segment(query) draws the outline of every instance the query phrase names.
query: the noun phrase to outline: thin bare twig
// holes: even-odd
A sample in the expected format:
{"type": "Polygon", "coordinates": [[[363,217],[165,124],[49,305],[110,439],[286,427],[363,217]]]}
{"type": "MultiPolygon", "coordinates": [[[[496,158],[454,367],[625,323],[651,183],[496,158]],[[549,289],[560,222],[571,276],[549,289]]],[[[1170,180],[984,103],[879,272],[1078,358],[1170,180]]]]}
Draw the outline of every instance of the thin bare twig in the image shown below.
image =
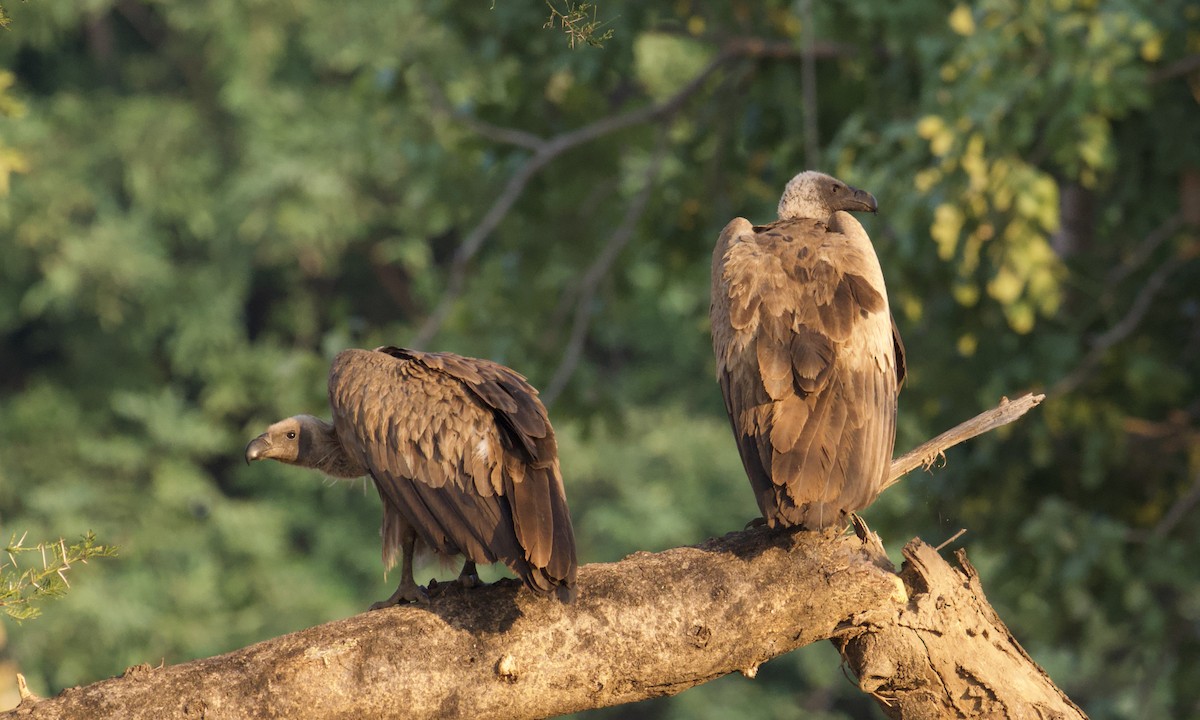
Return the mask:
{"type": "Polygon", "coordinates": [[[935,548],[935,551],[940,552],[944,548],[956,540],[967,532],[966,528],[961,528],[953,535],[944,541],[935,548]]]}
{"type": "Polygon", "coordinates": [[[928,467],[948,449],[960,443],[997,428],[1015,421],[1041,402],[1046,395],[1029,393],[1013,401],[1003,398],[999,405],[923,443],[902,456],[893,460],[888,478],[882,489],[886,489],[900,480],[900,478],[917,467],[928,467]]]}
{"type": "Polygon", "coordinates": [[[540,394],[546,406],[551,406],[566,386],[578,365],[588,333],[592,316],[592,303],[601,281],[608,273],[619,254],[632,238],[638,222],[643,214],[663,161],[669,144],[665,131],[660,133],[658,145],[646,169],[642,187],[629,201],[623,218],[580,281],[570,335],[562,357],[545,391],[540,394]]]}

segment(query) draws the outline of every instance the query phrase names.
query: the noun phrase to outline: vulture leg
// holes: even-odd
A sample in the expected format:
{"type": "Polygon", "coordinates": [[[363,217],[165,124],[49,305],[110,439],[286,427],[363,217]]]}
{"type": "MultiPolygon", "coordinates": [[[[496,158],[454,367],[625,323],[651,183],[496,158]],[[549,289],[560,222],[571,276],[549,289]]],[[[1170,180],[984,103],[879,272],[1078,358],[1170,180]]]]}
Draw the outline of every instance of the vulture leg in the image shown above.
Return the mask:
{"type": "Polygon", "coordinates": [[[456,581],[464,588],[472,588],[479,587],[482,583],[476,571],[476,564],[467,558],[456,581]]]}
{"type": "Polygon", "coordinates": [[[416,540],[416,531],[409,527],[405,532],[402,543],[401,583],[388,599],[371,604],[369,610],[375,610],[392,606],[405,602],[412,602],[429,603],[429,597],[424,589],[416,584],[413,578],[413,558],[416,540]]]}

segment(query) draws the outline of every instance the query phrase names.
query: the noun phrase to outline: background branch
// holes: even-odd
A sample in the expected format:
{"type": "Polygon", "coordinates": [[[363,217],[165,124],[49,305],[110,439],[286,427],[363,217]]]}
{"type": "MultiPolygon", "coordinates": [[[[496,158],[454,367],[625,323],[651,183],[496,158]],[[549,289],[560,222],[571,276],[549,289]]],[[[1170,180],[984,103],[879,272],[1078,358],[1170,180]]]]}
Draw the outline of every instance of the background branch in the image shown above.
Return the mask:
{"type": "Polygon", "coordinates": [[[628,203],[623,218],[602,249],[584,274],[578,287],[570,334],[561,359],[546,389],[541,394],[544,404],[551,406],[570,380],[581,358],[593,314],[592,304],[601,281],[608,273],[621,251],[632,238],[638,222],[643,214],[656,179],[659,175],[668,145],[665,130],[660,136],[657,146],[646,169],[642,188],[628,203]]]}
{"type": "MultiPolygon", "coordinates": [[[[556,157],[578,146],[609,134],[651,121],[671,116],[693,95],[700,90],[711,75],[738,53],[727,51],[719,54],[691,80],[672,96],[664,101],[618,115],[608,117],[537,144],[533,155],[508,182],[504,190],[489,209],[480,223],[469,232],[455,253],[443,293],[434,309],[419,329],[411,344],[418,349],[426,346],[439,331],[454,303],[462,294],[469,264],[491,234],[507,214],[531,179],[556,157]]],[[[495,137],[518,138],[521,144],[536,136],[527,133],[521,134],[489,125],[488,133],[495,137]]]]}
{"type": "Polygon", "coordinates": [[[1194,252],[1187,254],[1173,254],[1157,267],[1148,277],[1138,292],[1124,316],[1106,331],[1092,340],[1089,351],[1073,370],[1063,377],[1046,392],[1052,396],[1059,396],[1073,391],[1083,383],[1112,347],[1123,341],[1136,330],[1152,306],[1153,300],[1165,286],[1169,277],[1194,257],[1194,252]]]}
{"type": "MultiPolygon", "coordinates": [[[[774,44],[759,40],[742,38],[726,43],[708,64],[668,99],[603,119],[545,140],[525,131],[501,127],[453,110],[441,90],[430,83],[434,109],[465,125],[486,138],[532,150],[533,154],[512,177],[482,219],[465,237],[455,253],[442,295],[409,344],[415,348],[424,348],[439,331],[464,288],[469,264],[515,203],[531,179],[554,159],[574,148],[602,137],[636,126],[673,117],[689,99],[700,91],[715,72],[731,61],[742,58],[776,57],[783,49],[774,44]]],[[[835,57],[845,54],[845,49],[813,40],[810,51],[798,53],[803,57],[835,57]]]]}

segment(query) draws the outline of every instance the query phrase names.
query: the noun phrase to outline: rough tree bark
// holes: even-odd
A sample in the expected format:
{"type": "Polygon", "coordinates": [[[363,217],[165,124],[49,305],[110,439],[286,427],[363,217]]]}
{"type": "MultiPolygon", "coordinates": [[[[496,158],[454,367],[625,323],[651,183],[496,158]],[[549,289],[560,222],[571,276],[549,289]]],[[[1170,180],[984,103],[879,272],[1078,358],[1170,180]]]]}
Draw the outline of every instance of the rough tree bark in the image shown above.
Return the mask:
{"type": "Polygon", "coordinates": [[[797,647],[826,638],[834,639],[862,683],[894,718],[1045,717],[1079,718],[1084,716],[1022,650],[988,604],[968,563],[956,571],[923,542],[909,543],[904,571],[897,576],[873,547],[854,536],[757,530],[735,533],[700,546],[637,554],[616,563],[592,564],[580,569],[580,600],[572,607],[540,599],[508,583],[465,592],[454,586],[425,607],[401,607],[359,615],[267,641],[224,655],[163,668],[133,667],[122,676],[40,700],[29,699],[3,719],[95,718],[160,719],[231,718],[537,718],[675,693],[736,670],[752,677],[761,663],[797,647]]]}
{"type": "Polygon", "coordinates": [[[208,718],[536,718],[673,694],[737,670],[752,678],[763,662],[808,643],[830,638],[868,691],[892,718],[1081,718],[1085,716],[1025,653],[989,605],[974,570],[959,550],[955,569],[919,539],[908,543],[902,572],[895,573],[876,536],[860,527],[858,536],[758,529],[739,532],[696,546],[633,555],[619,562],[583,566],[579,574],[580,599],[572,607],[536,597],[511,582],[470,590],[447,585],[427,607],[398,607],[359,615],[276,638],[220,656],[167,667],[136,666],[123,675],[42,700],[27,694],[21,705],[0,720],[117,718],[157,720],[208,718]]]}

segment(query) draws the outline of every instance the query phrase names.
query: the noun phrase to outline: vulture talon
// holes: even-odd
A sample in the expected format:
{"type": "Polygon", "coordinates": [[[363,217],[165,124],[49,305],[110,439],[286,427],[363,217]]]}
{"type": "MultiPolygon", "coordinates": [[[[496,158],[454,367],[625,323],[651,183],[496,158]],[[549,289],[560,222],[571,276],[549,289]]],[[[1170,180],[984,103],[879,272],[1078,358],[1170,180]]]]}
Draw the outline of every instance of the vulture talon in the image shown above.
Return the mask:
{"type": "Polygon", "coordinates": [[[456,581],[462,587],[466,589],[476,588],[482,586],[483,584],[476,571],[475,563],[470,561],[466,561],[456,581]]]}
{"type": "Polygon", "coordinates": [[[746,523],[743,529],[746,530],[760,528],[767,526],[767,520],[763,517],[756,517],[746,523]]]}
{"type": "Polygon", "coordinates": [[[375,602],[369,607],[369,611],[377,610],[407,603],[415,603],[423,605],[430,605],[430,599],[426,589],[409,581],[401,583],[394,593],[385,600],[375,602]]]}

